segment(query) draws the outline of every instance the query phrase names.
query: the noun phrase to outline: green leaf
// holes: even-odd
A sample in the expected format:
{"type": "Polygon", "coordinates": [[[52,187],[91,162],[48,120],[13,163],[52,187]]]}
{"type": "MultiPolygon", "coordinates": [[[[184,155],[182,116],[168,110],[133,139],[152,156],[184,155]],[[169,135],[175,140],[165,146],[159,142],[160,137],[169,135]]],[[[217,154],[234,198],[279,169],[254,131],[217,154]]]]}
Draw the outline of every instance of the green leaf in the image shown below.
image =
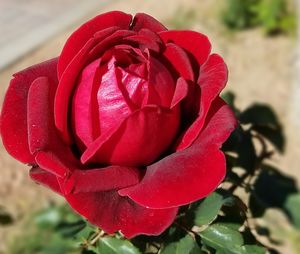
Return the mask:
{"type": "Polygon", "coordinates": [[[58,233],[59,233],[64,237],[72,237],[81,231],[86,227],[86,225],[85,221],[81,220],[78,221],[69,223],[70,222],[63,222],[56,226],[55,229],[58,233]]]}
{"type": "Polygon", "coordinates": [[[195,253],[195,248],[197,247],[197,243],[194,241],[190,235],[186,235],[185,237],[176,242],[173,242],[167,245],[160,253],[161,254],[190,254],[195,253]]]}
{"type": "Polygon", "coordinates": [[[260,246],[254,245],[245,245],[241,247],[242,251],[241,254],[265,254],[267,253],[266,249],[260,246]]]}
{"type": "Polygon", "coordinates": [[[284,206],[287,211],[292,222],[296,228],[300,229],[300,193],[297,193],[289,195],[284,205],[284,206]]]}
{"type": "Polygon", "coordinates": [[[214,192],[206,198],[200,204],[195,211],[195,218],[194,220],[196,225],[200,226],[205,225],[207,225],[214,221],[217,217],[223,205],[227,203],[227,204],[234,203],[234,197],[230,196],[227,194],[218,192],[214,192]]]}
{"type": "Polygon", "coordinates": [[[254,104],[248,108],[243,112],[240,115],[240,119],[241,123],[245,124],[249,124],[269,126],[278,126],[280,125],[276,115],[274,111],[273,111],[271,107],[265,104],[254,104]]]}
{"type": "Polygon", "coordinates": [[[105,254],[141,254],[141,253],[132,243],[127,240],[124,240],[111,237],[102,237],[104,238],[100,238],[98,244],[98,253],[105,254]]]}
{"type": "Polygon", "coordinates": [[[87,239],[96,231],[96,227],[93,226],[88,223],[86,223],[86,226],[84,228],[74,235],[74,237],[78,240],[82,241],[87,239]]]}
{"type": "Polygon", "coordinates": [[[242,245],[244,244],[243,238],[240,232],[232,229],[222,224],[217,223],[212,225],[211,225],[203,231],[199,233],[204,243],[209,246],[214,248],[219,251],[223,251],[220,253],[227,253],[240,254],[240,250],[242,245]]]}
{"type": "Polygon", "coordinates": [[[34,221],[40,228],[54,226],[57,224],[62,220],[62,216],[58,208],[59,207],[50,207],[47,209],[45,209],[41,211],[35,216],[34,221]]]}

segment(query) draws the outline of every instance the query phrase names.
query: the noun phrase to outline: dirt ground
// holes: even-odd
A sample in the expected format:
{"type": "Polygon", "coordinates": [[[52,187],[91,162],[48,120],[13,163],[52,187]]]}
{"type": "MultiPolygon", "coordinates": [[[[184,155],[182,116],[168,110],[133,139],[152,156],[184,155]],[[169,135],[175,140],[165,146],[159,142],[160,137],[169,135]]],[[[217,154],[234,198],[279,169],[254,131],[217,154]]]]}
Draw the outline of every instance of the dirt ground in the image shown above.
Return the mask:
{"type": "MultiPolygon", "coordinates": [[[[300,181],[300,173],[297,159],[300,155],[299,132],[296,127],[291,124],[289,116],[290,109],[290,98],[292,91],[295,39],[288,37],[280,36],[272,38],[265,37],[262,31],[258,29],[241,32],[233,35],[224,30],[220,25],[218,18],[219,6],[223,0],[175,0],[169,1],[153,0],[149,1],[133,0],[117,1],[108,5],[101,10],[91,13],[87,19],[97,13],[116,9],[125,11],[130,13],[147,12],[170,26],[184,27],[187,23],[189,28],[202,32],[210,37],[213,47],[213,51],[222,55],[228,65],[230,75],[227,89],[235,92],[237,96],[237,106],[242,109],[254,102],[264,102],[272,105],[282,121],[285,128],[288,141],[285,154],[274,159],[286,173],[294,176],[300,181]],[[190,10],[194,10],[192,17],[190,10]]],[[[49,201],[62,202],[61,198],[44,188],[37,185],[30,180],[27,174],[28,168],[12,159],[4,150],[1,143],[0,150],[0,168],[1,172],[0,183],[0,204],[6,207],[13,215],[17,222],[21,222],[26,215],[39,208],[45,206],[49,201]]],[[[74,24],[68,30],[52,39],[16,63],[0,73],[0,105],[12,74],[26,67],[58,55],[66,39],[78,24],[74,24]]],[[[0,228],[0,253],[5,253],[5,245],[19,229],[20,223],[16,223],[12,227],[0,228]]]]}

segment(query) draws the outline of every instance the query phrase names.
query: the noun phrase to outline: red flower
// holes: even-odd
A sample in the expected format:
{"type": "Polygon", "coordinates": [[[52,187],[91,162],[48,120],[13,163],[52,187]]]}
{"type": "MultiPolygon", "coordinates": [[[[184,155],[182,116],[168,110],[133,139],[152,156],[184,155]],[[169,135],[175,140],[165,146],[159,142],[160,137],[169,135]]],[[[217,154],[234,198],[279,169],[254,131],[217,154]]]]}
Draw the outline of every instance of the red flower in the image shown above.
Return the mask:
{"type": "Polygon", "coordinates": [[[228,137],[237,124],[232,112],[219,96],[227,81],[227,68],[221,57],[215,54],[210,55],[210,44],[206,36],[192,31],[169,31],[155,19],[145,14],[138,14],[132,19],[131,15],[116,11],[100,15],[84,24],[70,36],[58,58],[33,66],[14,75],[6,95],[1,114],[1,133],[4,145],[9,153],[20,161],[31,165],[30,175],[35,181],[44,185],[63,195],[73,208],[92,223],[97,225],[109,233],[119,230],[128,238],[140,234],[157,235],[166,229],[174,220],[179,206],[185,205],[204,197],[216,189],[224,177],[226,169],[224,154],[220,150],[221,145],[228,137]]]}

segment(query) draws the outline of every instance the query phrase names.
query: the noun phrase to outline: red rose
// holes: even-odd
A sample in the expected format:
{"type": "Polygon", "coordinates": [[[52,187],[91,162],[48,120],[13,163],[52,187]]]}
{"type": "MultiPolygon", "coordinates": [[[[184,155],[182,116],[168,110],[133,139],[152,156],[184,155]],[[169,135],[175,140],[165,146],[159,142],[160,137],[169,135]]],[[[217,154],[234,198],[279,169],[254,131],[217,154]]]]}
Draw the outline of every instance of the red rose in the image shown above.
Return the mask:
{"type": "Polygon", "coordinates": [[[124,13],[115,11],[100,15],[84,24],[69,37],[59,57],[36,65],[15,74],[11,82],[4,101],[1,117],[1,133],[4,145],[9,153],[21,162],[31,165],[30,175],[35,181],[44,185],[63,195],[72,207],[83,216],[109,233],[119,230],[128,238],[139,234],[158,235],[172,223],[180,206],[185,205],[204,197],[216,189],[224,177],[226,169],[224,154],[219,149],[237,124],[232,112],[219,96],[227,81],[227,68],[221,57],[215,54],[210,55],[210,44],[206,36],[192,31],[169,31],[155,19],[145,14],[138,14],[134,17],[124,13]]]}

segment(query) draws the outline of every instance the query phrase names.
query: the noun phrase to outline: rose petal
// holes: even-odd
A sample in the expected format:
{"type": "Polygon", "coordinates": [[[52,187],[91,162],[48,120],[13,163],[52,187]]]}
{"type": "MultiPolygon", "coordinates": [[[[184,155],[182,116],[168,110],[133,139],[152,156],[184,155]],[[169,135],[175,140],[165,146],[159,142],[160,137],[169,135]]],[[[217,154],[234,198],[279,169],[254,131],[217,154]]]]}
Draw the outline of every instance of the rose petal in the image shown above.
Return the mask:
{"type": "Polygon", "coordinates": [[[187,96],[189,87],[187,82],[181,77],[177,80],[174,96],[171,103],[171,109],[175,107],[179,103],[187,96]]]}
{"type": "Polygon", "coordinates": [[[65,197],[72,207],[89,221],[93,224],[98,226],[106,232],[111,234],[119,230],[124,234],[126,238],[131,238],[137,235],[143,234],[146,235],[159,235],[167,228],[168,228],[175,218],[178,210],[177,208],[165,209],[148,209],[137,204],[127,198],[119,196],[116,191],[112,190],[113,191],[72,194],[65,196],[65,197]]]}
{"type": "Polygon", "coordinates": [[[179,108],[177,107],[172,110],[163,109],[153,105],[149,105],[135,112],[123,122],[117,130],[111,136],[107,141],[103,142],[101,137],[88,147],[82,156],[81,160],[84,164],[88,161],[106,164],[130,166],[141,166],[148,165],[165,151],[171,143],[177,131],[180,119],[179,114],[179,108]]]}
{"type": "Polygon", "coordinates": [[[76,166],[76,161],[69,147],[62,143],[57,135],[54,123],[53,111],[54,97],[57,85],[49,79],[45,77],[40,77],[33,82],[29,90],[28,97],[27,122],[28,120],[28,139],[30,152],[36,155],[35,160],[38,165],[44,169],[57,176],[63,177],[70,173],[71,167],[66,165],[61,162],[61,157],[69,166],[72,162],[76,166]]]}
{"type": "Polygon", "coordinates": [[[90,20],[85,23],[74,32],[70,36],[65,44],[59,59],[58,68],[58,75],[60,79],[64,71],[68,65],[81,49],[89,40],[97,32],[102,30],[106,28],[117,26],[121,29],[128,29],[132,19],[132,16],[119,11],[112,11],[97,16],[90,20]]]}
{"type": "Polygon", "coordinates": [[[56,70],[57,66],[57,59],[54,59],[35,65],[16,74],[14,76],[7,91],[2,108],[0,123],[0,130],[4,146],[9,153],[18,160],[24,163],[34,164],[34,157],[29,150],[27,120],[27,100],[29,88],[34,80],[39,77],[42,76],[48,77],[52,82],[57,84],[57,74],[56,70]]]}
{"type": "Polygon", "coordinates": [[[193,31],[178,31],[175,30],[171,31],[164,31],[159,33],[159,35],[165,43],[173,43],[179,46],[188,52],[191,60],[195,58],[196,62],[192,62],[194,68],[194,72],[198,72],[200,66],[206,61],[210,53],[211,48],[211,44],[206,36],[200,33],[193,31]]]}
{"type": "Polygon", "coordinates": [[[173,78],[167,68],[155,58],[149,55],[148,70],[148,97],[147,104],[152,104],[164,107],[169,108],[175,91],[175,86],[173,78]]]}
{"type": "Polygon", "coordinates": [[[117,68],[116,71],[121,80],[122,85],[121,83],[119,86],[123,91],[135,107],[136,109],[141,107],[145,105],[145,100],[147,92],[148,86],[148,81],[140,77],[145,72],[145,68],[146,68],[144,64],[138,64],[134,66],[130,64],[130,72],[126,72],[125,70],[121,68],[117,68]],[[133,75],[136,74],[137,72],[137,75],[133,75]]]}
{"type": "Polygon", "coordinates": [[[100,75],[99,80],[95,80],[95,85],[94,91],[96,102],[93,107],[97,108],[97,114],[93,114],[93,117],[96,117],[95,121],[99,121],[100,134],[102,135],[108,132],[129,116],[135,108],[130,99],[124,90],[123,85],[121,81],[121,77],[118,77],[118,73],[115,67],[116,59],[113,57],[106,66],[100,75]]]}
{"type": "Polygon", "coordinates": [[[148,15],[144,13],[137,13],[134,17],[134,18],[132,22],[131,29],[134,31],[138,31],[144,28],[148,29],[154,32],[158,32],[167,30],[167,28],[158,21],[149,15],[148,15]]]}
{"type": "Polygon", "coordinates": [[[152,208],[166,208],[175,207],[188,204],[206,196],[214,190],[224,178],[226,171],[226,164],[224,155],[219,149],[223,142],[225,141],[236,126],[236,120],[230,108],[219,98],[211,105],[210,113],[206,120],[206,125],[194,144],[188,148],[170,155],[152,165],[147,168],[146,173],[142,181],[136,185],[119,191],[120,195],[129,197],[140,205],[152,208]]]}
{"type": "Polygon", "coordinates": [[[179,144],[176,149],[177,151],[182,150],[191,145],[193,141],[197,138],[205,122],[205,118],[210,108],[212,102],[224,88],[227,82],[227,69],[226,65],[223,60],[220,56],[216,54],[212,54],[209,58],[206,63],[201,66],[199,79],[198,83],[201,89],[200,104],[200,110],[197,118],[194,123],[190,126],[183,136],[179,144]]]}
{"type": "Polygon", "coordinates": [[[87,54],[90,49],[94,44],[95,40],[91,38],[73,59],[64,72],[61,78],[56,92],[55,99],[54,111],[55,121],[56,126],[65,142],[71,145],[72,140],[68,131],[68,112],[70,97],[74,88],[75,81],[80,70],[83,66],[87,58],[87,54]]]}
{"type": "Polygon", "coordinates": [[[143,52],[145,49],[149,49],[157,53],[160,51],[160,45],[156,42],[158,41],[153,40],[153,38],[142,34],[140,34],[136,35],[128,36],[126,39],[126,41],[133,42],[138,45],[138,46],[143,52]]]}
{"type": "Polygon", "coordinates": [[[194,72],[191,63],[187,54],[184,50],[175,44],[173,43],[167,43],[166,46],[164,53],[163,51],[163,56],[167,59],[168,63],[168,67],[174,68],[177,73],[177,76],[180,76],[188,80],[194,80],[194,72]]]}
{"type": "MultiPolygon", "coordinates": [[[[96,72],[100,65],[100,58],[90,64],[86,67],[85,67],[80,76],[77,82],[77,86],[74,93],[72,104],[72,126],[74,131],[75,137],[79,139],[86,147],[94,140],[94,136],[93,127],[91,103],[92,99],[92,93],[96,72]]],[[[97,118],[97,126],[99,121],[97,118]]]]}
{"type": "Polygon", "coordinates": [[[87,62],[90,62],[96,60],[96,59],[101,57],[106,53],[108,49],[112,48],[113,46],[118,47],[116,46],[121,45],[124,43],[124,39],[128,37],[128,36],[132,36],[136,34],[135,32],[127,30],[118,30],[113,33],[104,37],[101,38],[103,39],[97,39],[97,42],[88,54],[89,54],[87,62]]]}
{"type": "Polygon", "coordinates": [[[66,193],[70,194],[71,193],[75,194],[80,193],[97,192],[102,191],[117,190],[137,184],[140,180],[141,176],[141,173],[138,169],[131,167],[109,166],[104,168],[85,170],[75,170],[67,180],[64,186],[66,193]]]}
{"type": "MultiPolygon", "coordinates": [[[[34,154],[38,151],[47,149],[51,139],[51,136],[53,136],[53,126],[51,126],[52,121],[54,121],[50,117],[54,115],[50,113],[51,108],[50,99],[50,85],[47,77],[41,77],[34,80],[29,90],[28,97],[27,112],[28,130],[28,134],[29,148],[31,153],[34,154]]],[[[56,85],[52,85],[55,92],[56,85]]],[[[51,94],[54,96],[54,93],[51,94]]]]}
{"type": "Polygon", "coordinates": [[[63,195],[59,184],[56,176],[40,168],[32,168],[30,171],[30,177],[36,182],[44,186],[49,188],[55,192],[61,195],[63,195]]]}
{"type": "Polygon", "coordinates": [[[134,32],[130,31],[119,30],[115,32],[116,28],[112,27],[104,31],[97,32],[80,50],[75,57],[74,57],[65,70],[60,80],[55,99],[55,120],[56,126],[65,142],[71,144],[72,140],[68,131],[68,111],[69,107],[70,97],[76,84],[76,80],[83,66],[91,61],[95,60],[95,53],[99,54],[104,52],[107,48],[111,47],[125,36],[130,35],[134,32]],[[97,50],[96,53],[92,50],[97,50]]]}
{"type": "Polygon", "coordinates": [[[50,151],[42,151],[37,153],[35,159],[37,164],[46,171],[58,177],[65,177],[69,173],[71,168],[67,167],[66,166],[57,156],[56,154],[50,151]]]}

